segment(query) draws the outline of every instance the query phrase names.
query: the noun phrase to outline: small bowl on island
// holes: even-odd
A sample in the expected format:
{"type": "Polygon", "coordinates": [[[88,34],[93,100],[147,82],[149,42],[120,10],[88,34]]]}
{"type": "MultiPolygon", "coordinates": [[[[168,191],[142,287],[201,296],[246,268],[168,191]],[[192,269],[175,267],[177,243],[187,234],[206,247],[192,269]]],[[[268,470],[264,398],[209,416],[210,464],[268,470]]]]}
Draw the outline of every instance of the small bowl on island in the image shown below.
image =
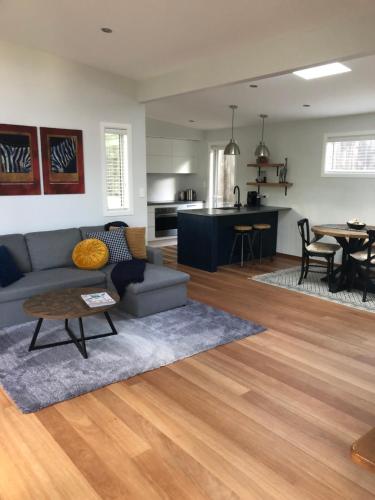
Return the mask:
{"type": "Polygon", "coordinates": [[[356,219],[354,219],[350,221],[347,221],[347,226],[351,229],[355,229],[359,230],[363,229],[366,225],[367,224],[356,219]]]}

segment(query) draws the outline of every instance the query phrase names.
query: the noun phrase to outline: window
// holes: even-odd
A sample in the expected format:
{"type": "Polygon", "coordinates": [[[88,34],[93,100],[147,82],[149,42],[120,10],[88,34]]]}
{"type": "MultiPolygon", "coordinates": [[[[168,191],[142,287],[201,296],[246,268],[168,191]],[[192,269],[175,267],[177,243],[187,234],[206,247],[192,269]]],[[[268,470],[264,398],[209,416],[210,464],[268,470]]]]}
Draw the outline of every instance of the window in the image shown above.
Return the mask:
{"type": "Polygon", "coordinates": [[[323,175],[330,176],[375,176],[375,132],[362,132],[360,133],[354,133],[346,135],[327,135],[325,138],[325,143],[323,163],[323,175]]]}
{"type": "Polygon", "coordinates": [[[104,125],[103,129],[104,155],[103,153],[104,173],[105,197],[104,207],[105,215],[119,215],[130,212],[131,208],[131,178],[129,142],[130,136],[130,126],[118,126],[104,125]]]}
{"type": "Polygon", "coordinates": [[[224,156],[224,146],[211,146],[210,151],[210,197],[213,206],[224,205],[228,204],[233,205],[235,200],[233,192],[235,181],[235,168],[236,156],[224,156]]]}

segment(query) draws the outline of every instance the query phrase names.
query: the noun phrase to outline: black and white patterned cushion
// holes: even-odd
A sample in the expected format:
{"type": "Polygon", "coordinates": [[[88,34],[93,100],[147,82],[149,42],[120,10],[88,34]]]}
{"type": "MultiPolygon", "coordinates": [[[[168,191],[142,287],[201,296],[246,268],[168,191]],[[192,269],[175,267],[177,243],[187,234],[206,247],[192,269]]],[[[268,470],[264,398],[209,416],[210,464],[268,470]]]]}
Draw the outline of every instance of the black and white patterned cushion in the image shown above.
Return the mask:
{"type": "Polygon", "coordinates": [[[88,232],[86,235],[86,238],[93,238],[98,239],[104,242],[107,246],[109,250],[109,263],[115,263],[130,260],[132,259],[132,255],[129,250],[125,236],[124,230],[125,229],[121,228],[117,230],[107,231],[88,232]]]}

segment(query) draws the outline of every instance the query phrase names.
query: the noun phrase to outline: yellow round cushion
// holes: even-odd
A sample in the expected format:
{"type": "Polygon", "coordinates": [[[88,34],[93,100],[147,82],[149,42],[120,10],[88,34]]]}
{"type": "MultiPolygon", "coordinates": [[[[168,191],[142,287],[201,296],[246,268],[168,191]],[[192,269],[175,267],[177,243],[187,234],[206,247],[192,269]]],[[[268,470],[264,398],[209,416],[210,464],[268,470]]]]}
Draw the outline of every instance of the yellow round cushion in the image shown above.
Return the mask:
{"type": "Polygon", "coordinates": [[[109,257],[109,251],[107,245],[103,242],[97,239],[85,239],[76,245],[73,251],[72,258],[75,266],[81,269],[90,270],[94,270],[102,268],[108,261],[109,257]]]}

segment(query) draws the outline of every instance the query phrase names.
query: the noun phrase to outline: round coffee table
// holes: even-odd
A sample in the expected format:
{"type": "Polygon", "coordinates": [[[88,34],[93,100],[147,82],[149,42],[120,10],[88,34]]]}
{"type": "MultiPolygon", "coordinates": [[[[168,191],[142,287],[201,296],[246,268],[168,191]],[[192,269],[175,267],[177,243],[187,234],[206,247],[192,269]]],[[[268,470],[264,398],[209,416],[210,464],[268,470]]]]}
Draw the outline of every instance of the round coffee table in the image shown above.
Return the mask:
{"type": "Polygon", "coordinates": [[[37,295],[25,301],[23,305],[24,310],[28,315],[39,318],[29,347],[29,351],[47,348],[74,343],[77,348],[83,357],[87,359],[86,341],[118,334],[109,315],[108,310],[115,306],[120,300],[118,293],[99,287],[85,287],[83,288],[70,288],[48,292],[40,295],[37,295]],[[65,329],[71,339],[68,340],[46,344],[35,345],[44,319],[51,320],[64,320],[65,324],[65,329]],[[85,336],[82,318],[96,314],[103,313],[111,329],[111,332],[89,336],[85,336]],[[81,295],[86,294],[98,293],[101,292],[107,292],[116,303],[108,306],[91,308],[82,299],[81,295]],[[69,319],[78,318],[80,333],[80,337],[77,337],[69,326],[69,319]]]}

